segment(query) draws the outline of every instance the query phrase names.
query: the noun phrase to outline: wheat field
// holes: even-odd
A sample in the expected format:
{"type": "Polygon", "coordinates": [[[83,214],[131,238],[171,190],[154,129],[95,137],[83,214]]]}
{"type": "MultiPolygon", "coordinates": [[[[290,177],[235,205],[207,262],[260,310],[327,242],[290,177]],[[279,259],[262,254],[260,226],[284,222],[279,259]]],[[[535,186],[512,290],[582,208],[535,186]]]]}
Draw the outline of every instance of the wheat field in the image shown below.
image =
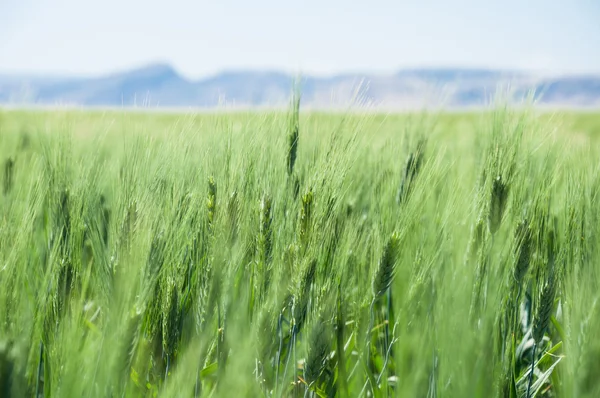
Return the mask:
{"type": "Polygon", "coordinates": [[[295,103],[288,112],[174,114],[74,111],[0,111],[0,151],[2,190],[0,197],[0,397],[599,397],[600,371],[600,201],[600,114],[542,113],[532,108],[510,108],[500,103],[487,112],[459,114],[427,113],[402,114],[299,112],[295,103]]]}

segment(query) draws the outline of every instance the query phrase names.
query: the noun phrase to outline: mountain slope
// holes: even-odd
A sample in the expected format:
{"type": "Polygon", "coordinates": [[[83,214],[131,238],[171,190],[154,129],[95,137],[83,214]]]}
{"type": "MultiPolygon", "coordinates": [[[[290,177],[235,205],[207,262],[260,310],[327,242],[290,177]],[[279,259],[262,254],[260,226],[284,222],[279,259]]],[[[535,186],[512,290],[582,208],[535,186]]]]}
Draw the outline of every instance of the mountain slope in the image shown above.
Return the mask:
{"type": "MultiPolygon", "coordinates": [[[[226,103],[241,106],[281,106],[287,104],[294,80],[293,76],[274,71],[227,71],[202,80],[192,81],[181,76],[167,64],[153,64],[139,69],[93,78],[46,78],[42,76],[0,76],[0,104],[23,105],[45,105],[68,104],[83,106],[106,106],[193,107],[212,108],[226,103]]],[[[489,103],[497,89],[509,86],[516,95],[524,95],[533,89],[538,95],[539,103],[545,105],[579,107],[600,107],[600,76],[563,76],[544,78],[518,71],[446,68],[442,69],[416,69],[402,70],[389,75],[349,74],[326,77],[306,76],[302,78],[303,104],[308,107],[323,108],[348,105],[357,97],[383,107],[394,108],[405,108],[436,104],[441,104],[455,108],[479,106],[489,103]]]]}

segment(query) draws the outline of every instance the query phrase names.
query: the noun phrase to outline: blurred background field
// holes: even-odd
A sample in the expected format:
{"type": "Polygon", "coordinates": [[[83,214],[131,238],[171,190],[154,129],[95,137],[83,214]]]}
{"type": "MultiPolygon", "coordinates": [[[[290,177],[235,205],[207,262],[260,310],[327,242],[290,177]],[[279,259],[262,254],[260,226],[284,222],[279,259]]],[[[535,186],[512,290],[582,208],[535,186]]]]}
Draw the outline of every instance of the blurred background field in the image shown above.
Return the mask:
{"type": "MultiPolygon", "coordinates": [[[[259,126],[262,121],[275,118],[285,124],[285,112],[275,110],[258,112],[254,111],[199,112],[160,112],[160,109],[147,111],[109,110],[68,110],[31,111],[27,110],[5,110],[0,113],[3,131],[13,133],[30,133],[59,130],[63,127],[79,136],[87,135],[91,138],[104,133],[115,137],[124,136],[125,132],[133,133],[143,131],[155,134],[194,127],[201,129],[196,133],[201,134],[216,120],[227,121],[238,129],[259,126]]],[[[419,112],[379,112],[365,109],[354,113],[341,111],[337,112],[317,111],[304,112],[301,117],[309,123],[317,123],[325,129],[329,125],[339,123],[340,120],[366,120],[370,125],[364,129],[371,131],[372,127],[378,131],[392,134],[401,130],[404,121],[418,119],[419,112]]],[[[575,136],[582,135],[591,139],[600,136],[600,112],[557,110],[553,111],[537,110],[540,119],[554,124],[561,134],[575,136]]],[[[447,112],[443,110],[436,112],[429,112],[427,118],[435,120],[436,128],[443,135],[476,133],[486,115],[492,111],[469,111],[447,112]]]]}

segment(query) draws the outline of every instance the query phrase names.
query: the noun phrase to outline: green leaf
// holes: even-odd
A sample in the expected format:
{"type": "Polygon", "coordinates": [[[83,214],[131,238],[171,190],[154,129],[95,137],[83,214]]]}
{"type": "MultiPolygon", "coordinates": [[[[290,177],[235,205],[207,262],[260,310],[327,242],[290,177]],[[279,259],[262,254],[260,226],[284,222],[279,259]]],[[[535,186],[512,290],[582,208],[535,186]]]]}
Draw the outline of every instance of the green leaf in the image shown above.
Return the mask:
{"type": "Polygon", "coordinates": [[[565,341],[565,334],[564,330],[558,321],[555,317],[556,316],[551,316],[550,320],[558,333],[562,341],[565,341]]]}
{"type": "Polygon", "coordinates": [[[203,369],[201,370],[200,375],[201,378],[205,378],[210,376],[216,373],[218,369],[218,362],[214,362],[203,369]]]}
{"type": "Polygon", "coordinates": [[[315,386],[314,389],[313,387],[315,393],[321,398],[328,398],[328,396],[326,392],[320,389],[320,388],[315,386]]]}
{"type": "MultiPolygon", "coordinates": [[[[564,357],[559,357],[545,372],[538,376],[537,380],[532,384],[532,389],[533,393],[530,397],[535,397],[545,382],[548,381],[551,376],[552,372],[557,365],[562,359],[564,357]]],[[[521,389],[525,389],[527,385],[531,371],[531,367],[528,367],[528,371],[527,371],[521,376],[517,382],[517,384],[521,389]]],[[[545,354],[535,365],[535,369],[539,369],[540,362],[543,360],[547,360],[545,354]]],[[[546,354],[550,356],[552,354],[546,354]]]]}
{"type": "Polygon", "coordinates": [[[562,357],[559,357],[553,365],[541,375],[538,378],[534,384],[533,382],[532,388],[534,392],[531,397],[535,397],[546,381],[548,381],[551,376],[553,370],[556,366],[561,361],[562,357]]]}
{"type": "Polygon", "coordinates": [[[563,344],[562,341],[556,344],[544,353],[544,354],[537,363],[537,367],[548,365],[552,362],[552,358],[556,357],[553,354],[561,348],[563,344]]]}

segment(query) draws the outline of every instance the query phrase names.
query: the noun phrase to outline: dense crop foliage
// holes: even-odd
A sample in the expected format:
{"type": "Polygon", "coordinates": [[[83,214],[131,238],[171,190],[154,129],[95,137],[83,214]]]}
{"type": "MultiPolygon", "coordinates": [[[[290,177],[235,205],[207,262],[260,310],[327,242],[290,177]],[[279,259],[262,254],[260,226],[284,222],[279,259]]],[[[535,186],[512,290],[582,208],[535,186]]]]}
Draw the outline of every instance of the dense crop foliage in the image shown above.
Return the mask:
{"type": "Polygon", "coordinates": [[[600,397],[600,274],[600,174],[593,116],[563,119],[500,107],[481,115],[405,116],[298,114],[296,104],[290,114],[272,113],[184,115],[1,112],[0,116],[0,396],[88,397],[313,396],[491,397],[600,397]]]}

